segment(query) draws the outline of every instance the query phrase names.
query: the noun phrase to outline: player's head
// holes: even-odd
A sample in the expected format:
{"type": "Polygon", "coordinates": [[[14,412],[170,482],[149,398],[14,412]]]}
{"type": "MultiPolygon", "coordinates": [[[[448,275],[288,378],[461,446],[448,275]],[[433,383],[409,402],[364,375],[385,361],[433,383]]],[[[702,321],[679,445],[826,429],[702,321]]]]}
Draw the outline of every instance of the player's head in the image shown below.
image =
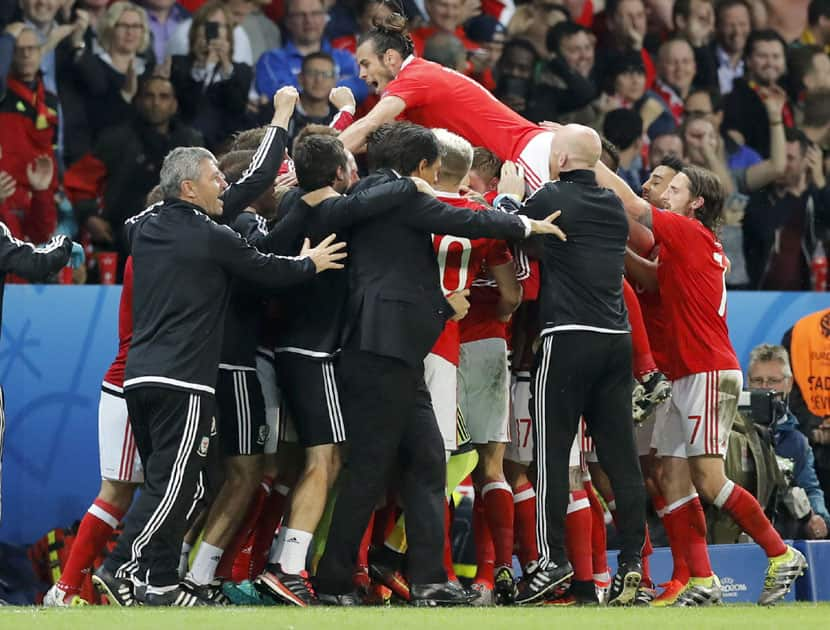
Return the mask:
{"type": "Polygon", "coordinates": [[[581,169],[593,169],[601,156],[602,150],[602,144],[598,133],[589,127],[576,124],[570,124],[562,127],[555,132],[551,145],[550,164],[550,177],[552,181],[559,178],[560,172],[581,169]]]}
{"type": "Polygon", "coordinates": [[[349,184],[348,162],[346,153],[341,141],[337,137],[318,135],[312,135],[305,138],[294,146],[293,156],[298,183],[300,187],[307,192],[330,186],[339,192],[344,192],[349,184]]]}
{"type": "Polygon", "coordinates": [[[360,70],[360,77],[377,93],[382,93],[390,81],[396,77],[404,61],[414,53],[414,44],[407,31],[407,19],[396,12],[375,22],[375,27],[360,39],[356,54],[360,70]]]}
{"type": "Polygon", "coordinates": [[[440,148],[434,133],[430,129],[411,123],[403,121],[384,124],[367,137],[367,152],[371,169],[387,168],[392,169],[401,175],[421,177],[431,184],[435,183],[441,165],[440,148]]]}
{"type": "Polygon", "coordinates": [[[648,179],[642,184],[642,197],[651,204],[658,207],[662,207],[662,198],[669,184],[676,174],[682,171],[684,165],[681,159],[675,155],[670,154],[663,157],[659,164],[652,170],[648,179]]]}
{"type": "Polygon", "coordinates": [[[473,151],[473,161],[470,169],[468,186],[473,190],[479,193],[483,194],[490,191],[496,190],[499,182],[501,169],[503,162],[495,153],[483,147],[475,147],[473,151]]]}
{"type": "Polygon", "coordinates": [[[295,144],[302,141],[305,138],[312,135],[322,135],[334,137],[339,137],[339,131],[329,126],[315,123],[309,123],[300,130],[294,140],[295,144]]]}
{"type": "Polygon", "coordinates": [[[433,132],[439,144],[441,159],[441,165],[437,189],[448,192],[458,192],[461,186],[466,185],[469,180],[469,173],[473,160],[473,147],[467,140],[456,134],[444,129],[435,129],[433,132]]]}
{"type": "Polygon", "coordinates": [[[677,214],[697,219],[706,227],[714,232],[718,227],[721,221],[724,202],[724,189],[718,178],[711,172],[703,168],[694,166],[687,166],[672,178],[663,196],[661,206],[677,214]]]}
{"type": "Polygon", "coordinates": [[[227,183],[217,164],[216,157],[209,151],[201,147],[178,147],[169,152],[163,162],[160,174],[160,188],[165,198],[178,198],[197,206],[210,216],[218,216],[222,214],[223,204],[219,196],[227,187],[227,183]]]}

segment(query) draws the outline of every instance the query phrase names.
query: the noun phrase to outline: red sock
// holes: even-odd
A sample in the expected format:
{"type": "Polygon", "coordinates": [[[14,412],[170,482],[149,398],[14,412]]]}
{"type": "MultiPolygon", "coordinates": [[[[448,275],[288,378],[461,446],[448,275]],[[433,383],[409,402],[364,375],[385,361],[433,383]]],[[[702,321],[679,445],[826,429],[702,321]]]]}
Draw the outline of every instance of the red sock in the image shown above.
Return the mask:
{"type": "Polygon", "coordinates": [[[396,503],[390,499],[385,506],[380,508],[375,511],[374,524],[372,538],[372,545],[376,547],[382,547],[392,531],[395,527],[398,515],[398,511],[396,503]]]}
{"type": "Polygon", "coordinates": [[[265,501],[261,513],[260,522],[254,533],[251,555],[251,565],[250,576],[259,576],[263,571],[268,559],[268,554],[277,528],[284,514],[290,489],[286,485],[276,484],[265,501]]]}
{"type": "Polygon", "coordinates": [[[536,495],[533,485],[529,482],[516,488],[513,498],[514,504],[514,537],[518,542],[517,556],[523,569],[531,563],[538,560],[538,552],[536,538],[536,495]]]}
{"type": "MultiPolygon", "coordinates": [[[[677,511],[669,512],[665,512],[665,500],[664,503],[664,508],[658,508],[658,514],[663,511],[662,520],[670,546],[673,562],[673,570],[671,579],[676,580],[683,584],[687,583],[690,577],[690,573],[687,561],[686,539],[679,528],[683,524],[679,521],[677,511]]],[[[656,501],[654,506],[657,507],[656,501]]]]}
{"type": "Polygon", "coordinates": [[[653,547],[650,538],[649,529],[646,524],[644,544],[642,551],[642,562],[643,574],[642,576],[643,586],[651,588],[653,585],[650,573],[650,556],[653,552],[653,547]]]}
{"type": "Polygon", "coordinates": [[[451,533],[453,516],[449,503],[447,503],[445,507],[445,530],[444,553],[444,567],[448,576],[448,580],[453,581],[459,581],[454,570],[452,551],[452,542],[451,533]]]}
{"type": "Polygon", "coordinates": [[[585,490],[576,490],[571,492],[565,521],[567,554],[574,571],[573,580],[578,581],[593,582],[592,539],[592,516],[589,499],[585,490]]]}
{"type": "Polygon", "coordinates": [[[594,575],[601,575],[609,571],[607,563],[607,541],[605,521],[605,513],[603,508],[590,481],[585,481],[584,486],[591,507],[592,527],[591,525],[592,569],[594,575]]]}
{"type": "Polygon", "coordinates": [[[255,529],[267,497],[270,495],[273,478],[265,476],[256,490],[249,505],[248,510],[233,539],[225,548],[221,559],[216,569],[216,577],[233,579],[234,583],[249,579],[250,562],[252,547],[252,533],[255,529]],[[242,552],[246,547],[248,552],[242,552]]]}
{"type": "Polygon", "coordinates": [[[702,506],[697,495],[693,495],[681,505],[673,509],[670,513],[675,520],[675,524],[678,540],[685,551],[686,560],[691,577],[710,577],[712,573],[706,540],[706,522],[702,506]]]}
{"type": "Polygon", "coordinates": [[[476,573],[475,582],[488,584],[491,589],[494,583],[494,569],[495,555],[493,543],[486,517],[484,505],[480,494],[476,494],[474,502],[473,521],[473,526],[476,555],[477,572],[476,573]]]}
{"type": "Polygon", "coordinates": [[[623,292],[632,332],[631,338],[633,349],[633,368],[634,376],[639,380],[648,373],[656,371],[657,367],[653,357],[639,301],[631,285],[624,278],[623,283],[623,292]]]}
{"type": "Polygon", "coordinates": [[[357,568],[364,568],[368,567],[368,555],[374,527],[375,516],[374,512],[370,515],[370,519],[361,541],[358,553],[357,562],[357,568]]]}
{"type": "Polygon", "coordinates": [[[729,514],[733,519],[746,533],[750,535],[757,544],[762,547],[768,557],[774,557],[786,553],[787,548],[781,537],[768,520],[757,500],[742,487],[730,481],[726,485],[731,485],[732,489],[724,503],[720,506],[720,496],[715,500],[715,504],[729,514]]]}
{"type": "Polygon", "coordinates": [[[482,484],[481,493],[488,525],[492,537],[495,555],[495,564],[499,567],[505,566],[512,567],[513,549],[513,531],[514,513],[513,494],[509,484],[502,480],[489,480],[482,484]]]}
{"type": "Polygon", "coordinates": [[[107,543],[113,531],[124,516],[124,512],[100,499],[96,499],[82,519],[68,559],[57,586],[70,594],[77,594],[80,590],[83,580],[83,572],[91,567],[107,543]]]}

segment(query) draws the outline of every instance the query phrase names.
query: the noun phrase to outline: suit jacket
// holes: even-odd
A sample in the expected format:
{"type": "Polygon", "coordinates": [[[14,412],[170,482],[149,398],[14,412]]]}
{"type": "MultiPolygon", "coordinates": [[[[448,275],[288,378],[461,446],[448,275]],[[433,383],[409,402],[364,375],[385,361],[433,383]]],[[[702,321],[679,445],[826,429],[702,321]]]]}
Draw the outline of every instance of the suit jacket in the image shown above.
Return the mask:
{"type": "MultiPolygon", "coordinates": [[[[454,311],[443,295],[439,280],[440,276],[432,238],[433,233],[475,238],[521,239],[527,237],[526,224],[520,217],[504,212],[477,212],[448,205],[426,195],[416,195],[414,200],[353,227],[349,242],[349,293],[343,337],[344,346],[398,359],[414,367],[419,367],[454,311]]],[[[398,178],[394,171],[383,169],[357,183],[355,190],[359,191],[398,178]]]]}

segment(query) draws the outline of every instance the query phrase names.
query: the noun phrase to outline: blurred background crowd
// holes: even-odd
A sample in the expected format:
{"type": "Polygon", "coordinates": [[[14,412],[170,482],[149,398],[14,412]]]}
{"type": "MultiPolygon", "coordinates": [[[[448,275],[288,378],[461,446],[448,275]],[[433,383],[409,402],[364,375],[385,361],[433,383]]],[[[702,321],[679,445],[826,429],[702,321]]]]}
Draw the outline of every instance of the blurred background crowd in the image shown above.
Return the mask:
{"type": "Polygon", "coordinates": [[[402,10],[410,19],[417,54],[478,80],[500,100],[532,121],[577,122],[593,126],[607,138],[605,157],[637,191],[664,157],[670,154],[717,172],[729,191],[722,241],[731,263],[726,282],[731,289],[826,290],[830,195],[826,180],[830,151],[830,0],[559,0],[532,0],[514,5],[511,0],[206,0],[0,0],[0,217],[17,237],[40,243],[58,230],[85,244],[88,265],[61,282],[118,282],[126,253],[121,227],[124,219],[140,211],[158,176],[163,156],[177,145],[203,145],[221,155],[235,134],[268,122],[274,90],[291,83],[302,93],[290,130],[292,138],[309,122],[327,124],[345,103],[329,101],[334,86],[349,87],[360,117],[379,99],[360,78],[354,53],[359,36],[370,29],[374,17],[402,10]]]}

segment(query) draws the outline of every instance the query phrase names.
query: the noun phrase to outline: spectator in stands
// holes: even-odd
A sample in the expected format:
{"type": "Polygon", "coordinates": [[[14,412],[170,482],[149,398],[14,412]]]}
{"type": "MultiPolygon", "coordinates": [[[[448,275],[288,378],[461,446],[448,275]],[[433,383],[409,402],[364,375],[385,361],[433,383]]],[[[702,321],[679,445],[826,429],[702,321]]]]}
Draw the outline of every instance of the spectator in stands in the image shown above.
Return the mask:
{"type": "Polygon", "coordinates": [[[299,132],[309,124],[329,125],[341,109],[354,114],[356,103],[348,87],[335,88],[338,78],[333,58],[326,52],[317,52],[306,56],[303,60],[302,68],[299,76],[300,96],[288,126],[289,150],[299,132]]]}
{"type": "Polygon", "coordinates": [[[716,38],[715,53],[717,65],[718,82],[721,94],[725,95],[732,91],[734,80],[743,76],[745,69],[744,53],[747,41],[752,28],[752,10],[747,0],[723,0],[716,5],[716,38]]]}
{"type": "Polygon", "coordinates": [[[231,134],[244,128],[247,100],[253,76],[252,67],[244,63],[232,62],[234,51],[234,39],[230,30],[231,18],[222,0],[210,0],[195,12],[189,32],[190,42],[190,53],[185,56],[174,55],[171,61],[170,78],[178,98],[179,114],[183,122],[201,132],[209,149],[218,150],[231,134]]]}
{"type": "Polygon", "coordinates": [[[696,85],[716,87],[718,83],[717,72],[717,63],[714,53],[713,44],[715,29],[715,12],[713,0],[675,0],[673,8],[673,21],[676,35],[687,41],[693,48],[694,58],[696,69],[695,81],[696,85]]]}
{"type": "Polygon", "coordinates": [[[820,152],[800,130],[786,129],[786,167],[784,175],[769,186],[752,195],[747,206],[743,226],[745,255],[752,288],[766,290],[810,290],[810,273],[809,266],[816,243],[816,235],[830,227],[830,189],[826,184],[820,152]]]}
{"type": "Polygon", "coordinates": [[[359,69],[353,55],[346,50],[334,49],[328,40],[323,39],[323,32],[326,22],[326,11],[322,0],[286,0],[285,26],[290,38],[281,49],[272,50],[263,54],[256,66],[256,88],[261,95],[272,96],[281,86],[290,85],[298,86],[298,77],[304,56],[313,52],[321,51],[329,53],[335,60],[339,77],[338,85],[350,87],[358,103],[362,102],[368,94],[368,86],[359,77],[359,69]]]}
{"type": "Polygon", "coordinates": [[[86,107],[94,141],[101,130],[129,118],[132,112],[131,104],[137,90],[139,79],[153,68],[138,55],[149,47],[150,37],[147,13],[140,7],[127,1],[119,1],[109,6],[99,26],[99,38],[102,50],[96,57],[96,66],[94,74],[84,76],[86,107]]]}
{"type": "Polygon", "coordinates": [[[570,14],[567,8],[561,4],[554,2],[548,2],[544,0],[533,0],[517,7],[507,26],[507,33],[508,39],[521,38],[531,43],[540,58],[548,58],[551,53],[547,46],[547,34],[549,30],[559,23],[570,19],[570,14]]]}
{"type": "Polygon", "coordinates": [[[646,88],[646,71],[640,54],[635,51],[617,56],[608,68],[606,79],[606,90],[610,96],[609,103],[606,107],[608,111],[621,107],[633,109],[639,114],[647,134],[651,138],[675,128],[674,118],[663,100],[653,92],[646,88]]]}
{"type": "Polygon", "coordinates": [[[4,90],[0,97],[0,139],[3,151],[0,157],[0,171],[4,171],[13,178],[14,186],[6,182],[6,198],[3,204],[3,213],[7,218],[6,222],[16,237],[28,236],[38,242],[47,241],[55,227],[57,217],[53,194],[57,183],[53,175],[54,146],[58,128],[56,96],[46,89],[40,68],[42,47],[38,34],[30,27],[17,24],[8,34],[16,34],[11,67],[4,90]]]}
{"type": "Polygon", "coordinates": [[[451,34],[458,38],[467,50],[474,50],[479,47],[468,38],[462,26],[463,18],[463,0],[426,0],[425,7],[429,19],[428,24],[412,30],[411,35],[415,48],[415,56],[423,56],[426,39],[437,33],[451,34]]]}
{"type": "MultiPolygon", "coordinates": [[[[740,144],[745,144],[756,150],[764,159],[770,156],[770,142],[768,125],[769,117],[765,106],[758,92],[759,87],[777,85],[786,72],[786,45],[780,36],[772,30],[754,31],[748,39],[746,47],[746,75],[735,80],[733,89],[724,102],[724,113],[723,130],[731,135],[740,144]]],[[[781,113],[783,124],[788,127],[793,126],[793,115],[790,105],[785,103],[781,113]]]]}
{"type": "Polygon", "coordinates": [[[643,122],[636,110],[621,108],[610,112],[605,117],[602,130],[603,135],[617,147],[619,155],[619,164],[616,172],[632,189],[637,194],[641,193],[641,184],[644,179],[644,167],[642,159],[643,127],[643,122]]]}
{"type": "Polygon", "coordinates": [[[617,57],[629,53],[635,53],[640,56],[647,87],[652,85],[656,76],[655,66],[650,55],[643,46],[644,41],[647,31],[647,20],[645,6],[643,0],[607,0],[605,9],[608,34],[606,41],[601,41],[597,51],[597,63],[600,77],[604,75],[617,57]]]}
{"type": "Polygon", "coordinates": [[[810,140],[823,151],[825,163],[825,173],[830,172],[827,161],[830,156],[830,89],[823,89],[807,95],[803,105],[803,122],[800,128],[810,140]]]}
{"type": "Polygon", "coordinates": [[[185,21],[189,16],[188,12],[175,0],[143,0],[142,4],[147,12],[152,41],[152,47],[156,63],[162,64],[169,56],[168,43],[181,22],[185,21]]]}
{"type": "MultiPolygon", "coordinates": [[[[214,16],[218,23],[231,30],[231,37],[233,42],[232,61],[250,66],[254,65],[256,58],[252,55],[251,45],[245,30],[239,25],[234,16],[228,9],[229,0],[216,0],[210,3],[216,11],[216,4],[223,4],[223,16],[214,16]]],[[[193,18],[188,17],[179,24],[168,43],[167,56],[186,55],[192,51],[192,39],[191,34],[193,18]]],[[[199,11],[206,5],[201,4],[199,11]]]]}
{"type": "Polygon", "coordinates": [[[563,123],[574,123],[591,124],[596,120],[598,113],[592,102],[599,97],[599,91],[593,75],[595,37],[585,28],[573,22],[562,21],[548,31],[547,46],[552,53],[539,75],[535,93],[536,111],[532,116],[536,119],[556,120],[563,123]]]}
{"type": "Polygon", "coordinates": [[[818,90],[830,88],[830,56],[817,46],[809,45],[790,49],[787,56],[787,67],[789,71],[786,77],[788,85],[790,98],[798,119],[800,112],[800,108],[809,93],[818,90]]]}
{"type": "Polygon", "coordinates": [[[506,28],[498,20],[487,14],[482,14],[468,20],[464,25],[465,32],[468,38],[480,48],[487,52],[486,67],[492,70],[498,62],[503,52],[506,39],[506,28]]]}
{"type": "Polygon", "coordinates": [[[388,3],[383,0],[356,0],[354,9],[357,25],[357,32],[335,38],[331,42],[333,47],[346,50],[354,55],[356,52],[357,42],[360,37],[372,29],[374,20],[382,20],[393,12],[388,3]]]}
{"type": "Polygon", "coordinates": [[[725,144],[721,136],[708,117],[699,115],[693,116],[689,115],[681,127],[680,132],[686,151],[684,158],[690,164],[708,169],[717,175],[724,187],[727,197],[735,191],[735,187],[727,163],[725,144]]]}
{"type": "Polygon", "coordinates": [[[533,88],[533,76],[538,57],[535,49],[531,43],[522,39],[514,39],[507,42],[495,71],[496,83],[495,96],[513,110],[521,114],[527,111],[533,88]]]}
{"type": "Polygon", "coordinates": [[[659,165],[666,156],[671,155],[680,158],[685,155],[685,151],[682,138],[675,130],[670,132],[663,133],[653,138],[649,146],[648,166],[648,170],[651,171],[659,165]]]}
{"type": "Polygon", "coordinates": [[[668,40],[661,45],[658,52],[657,69],[658,76],[653,87],[654,92],[658,94],[667,106],[673,117],[675,125],[680,125],[683,119],[685,108],[684,100],[690,92],[696,75],[697,69],[694,52],[691,45],[684,39],[675,38],[668,40]]]}
{"type": "Polygon", "coordinates": [[[830,54],[830,0],[811,0],[808,10],[808,25],[801,37],[801,43],[809,45],[817,45],[823,49],[826,53],[830,54]]]}
{"type": "MultiPolygon", "coordinates": [[[[780,457],[792,460],[794,464],[793,485],[804,490],[809,500],[811,513],[803,519],[796,537],[810,539],[823,539],[827,537],[830,518],[825,502],[825,497],[816,474],[813,452],[805,435],[799,431],[800,422],[789,406],[782,417],[778,418],[772,428],[775,452],[780,457]]],[[[747,382],[750,389],[781,392],[788,399],[793,388],[793,376],[788,353],[784,346],[764,343],[754,348],[751,352],[747,372],[747,382]]]]}
{"type": "Polygon", "coordinates": [[[436,32],[428,37],[424,44],[422,57],[458,72],[465,73],[467,69],[467,50],[463,42],[456,36],[450,33],[436,32]]]}
{"type": "Polygon", "coordinates": [[[263,0],[227,0],[227,7],[233,16],[236,27],[241,27],[248,39],[251,52],[251,65],[267,50],[282,47],[282,37],[277,25],[266,16],[262,11],[263,0]]]}
{"type": "Polygon", "coordinates": [[[203,138],[197,131],[177,121],[175,117],[178,107],[174,88],[168,79],[156,76],[142,79],[135,100],[135,115],[126,122],[107,129],[102,132],[93,152],[93,157],[99,161],[98,189],[103,191],[103,207],[97,208],[95,203],[76,204],[79,225],[84,225],[97,245],[119,252],[119,270],[123,270],[128,250],[122,228],[125,220],[141,211],[147,194],[158,182],[162,161],[169,151],[178,146],[203,146],[203,138]]]}

